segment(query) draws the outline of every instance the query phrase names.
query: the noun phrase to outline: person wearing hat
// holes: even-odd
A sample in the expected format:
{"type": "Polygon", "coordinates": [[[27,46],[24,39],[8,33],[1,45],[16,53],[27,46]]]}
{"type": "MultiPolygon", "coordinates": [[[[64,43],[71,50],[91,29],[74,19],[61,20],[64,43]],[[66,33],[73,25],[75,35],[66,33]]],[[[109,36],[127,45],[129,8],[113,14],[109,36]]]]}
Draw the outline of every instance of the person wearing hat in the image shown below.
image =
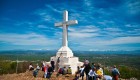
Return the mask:
{"type": "Polygon", "coordinates": [[[114,65],[112,70],[112,74],[113,80],[118,80],[118,79],[120,75],[119,71],[116,67],[116,65],[114,65]]]}

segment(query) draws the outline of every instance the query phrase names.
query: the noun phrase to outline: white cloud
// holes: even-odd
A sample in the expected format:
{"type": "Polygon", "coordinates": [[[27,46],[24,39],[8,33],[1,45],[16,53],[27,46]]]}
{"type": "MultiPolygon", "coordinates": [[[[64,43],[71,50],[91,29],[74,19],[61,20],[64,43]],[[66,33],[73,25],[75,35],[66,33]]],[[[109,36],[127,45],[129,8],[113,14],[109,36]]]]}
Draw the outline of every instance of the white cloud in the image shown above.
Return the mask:
{"type": "Polygon", "coordinates": [[[88,26],[84,26],[72,27],[68,27],[68,30],[72,32],[96,32],[100,30],[100,29],[93,25],[86,25],[88,26]]]}
{"type": "Polygon", "coordinates": [[[87,6],[91,6],[92,5],[90,0],[84,0],[85,5],[87,6]]]}
{"type": "Polygon", "coordinates": [[[81,33],[77,32],[72,32],[68,34],[70,35],[69,36],[73,38],[81,38],[94,37],[98,36],[98,34],[96,33],[85,33],[79,32],[81,33]]]}
{"type": "Polygon", "coordinates": [[[86,39],[88,40],[84,39],[86,40],[82,40],[87,42],[82,42],[82,45],[86,45],[91,46],[91,44],[94,45],[102,47],[103,46],[117,45],[124,44],[129,44],[136,43],[140,43],[140,36],[136,37],[121,37],[110,39],[100,39],[102,38],[98,39],[86,39]]]}
{"type": "Polygon", "coordinates": [[[23,34],[9,33],[4,33],[6,34],[2,33],[4,34],[0,34],[0,40],[1,42],[5,42],[9,43],[13,45],[44,45],[49,46],[54,45],[59,42],[56,40],[51,39],[46,37],[45,36],[34,33],[23,34]]]}
{"type": "Polygon", "coordinates": [[[105,31],[118,32],[120,32],[123,31],[119,28],[104,28],[105,31]]]}
{"type": "Polygon", "coordinates": [[[139,25],[137,24],[132,24],[134,25],[130,24],[125,24],[127,25],[123,25],[129,28],[139,28],[139,25]]]}
{"type": "Polygon", "coordinates": [[[128,12],[131,14],[136,14],[140,12],[140,1],[135,0],[137,1],[129,0],[131,1],[127,1],[126,6],[128,8],[128,12]]]}
{"type": "Polygon", "coordinates": [[[109,25],[114,25],[116,23],[113,21],[108,20],[104,20],[102,21],[96,22],[102,25],[106,25],[104,26],[109,25]]]}
{"type": "Polygon", "coordinates": [[[136,37],[120,37],[107,41],[105,41],[105,44],[108,45],[123,44],[127,44],[134,43],[140,43],[140,36],[136,37]]]}
{"type": "Polygon", "coordinates": [[[131,44],[135,43],[133,44],[138,43],[140,43],[140,36],[136,37],[120,37],[107,40],[102,39],[100,38],[101,39],[95,38],[88,38],[78,39],[80,38],[76,39],[74,39],[70,42],[73,43],[71,42],[76,42],[80,45],[75,47],[75,48],[81,50],[81,49],[84,50],[82,49],[87,50],[91,49],[94,50],[100,50],[98,51],[105,50],[135,50],[140,49],[140,47],[130,46],[132,47],[128,46],[119,46],[120,45],[131,44]],[[114,46],[112,46],[113,44],[114,46]],[[116,44],[117,46],[115,46],[116,44]]]}
{"type": "Polygon", "coordinates": [[[95,10],[93,6],[93,4],[92,0],[83,0],[84,8],[86,8],[86,10],[90,11],[87,13],[91,13],[92,10],[95,10]]]}
{"type": "Polygon", "coordinates": [[[67,29],[71,32],[68,33],[71,38],[76,38],[74,37],[82,38],[95,37],[99,35],[97,32],[100,30],[94,26],[90,25],[86,26],[80,26],[77,28],[73,27],[75,28],[70,27],[67,29]],[[83,28],[84,27],[86,28],[83,28]]]}
{"type": "Polygon", "coordinates": [[[49,28],[44,25],[39,25],[36,27],[41,28],[49,28]]]}
{"type": "Polygon", "coordinates": [[[62,11],[57,9],[50,5],[46,5],[46,7],[53,11],[58,13],[62,13],[62,11]]]}
{"type": "Polygon", "coordinates": [[[58,21],[60,19],[56,19],[51,12],[50,12],[46,9],[40,9],[36,11],[35,14],[39,16],[41,20],[39,20],[40,22],[53,23],[58,21]]]}

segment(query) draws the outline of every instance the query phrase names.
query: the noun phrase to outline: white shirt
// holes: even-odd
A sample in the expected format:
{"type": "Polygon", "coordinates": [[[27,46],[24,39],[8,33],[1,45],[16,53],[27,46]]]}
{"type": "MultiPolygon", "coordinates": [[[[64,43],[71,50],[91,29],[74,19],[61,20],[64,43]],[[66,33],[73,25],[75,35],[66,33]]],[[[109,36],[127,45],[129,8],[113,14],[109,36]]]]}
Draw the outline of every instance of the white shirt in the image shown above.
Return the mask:
{"type": "Polygon", "coordinates": [[[38,67],[37,65],[37,69],[40,69],[39,65],[38,67]]]}
{"type": "Polygon", "coordinates": [[[98,75],[94,72],[96,71],[90,70],[88,74],[90,76],[95,76],[98,75]]]}
{"type": "Polygon", "coordinates": [[[45,62],[43,62],[43,66],[45,66],[45,62]]]}
{"type": "Polygon", "coordinates": [[[112,80],[112,77],[108,75],[104,75],[105,80],[112,80]]]}
{"type": "Polygon", "coordinates": [[[79,73],[82,73],[84,69],[84,68],[85,67],[81,68],[80,69],[81,72],[79,73]]]}
{"type": "Polygon", "coordinates": [[[33,68],[33,66],[31,65],[29,65],[29,69],[33,68]]]}

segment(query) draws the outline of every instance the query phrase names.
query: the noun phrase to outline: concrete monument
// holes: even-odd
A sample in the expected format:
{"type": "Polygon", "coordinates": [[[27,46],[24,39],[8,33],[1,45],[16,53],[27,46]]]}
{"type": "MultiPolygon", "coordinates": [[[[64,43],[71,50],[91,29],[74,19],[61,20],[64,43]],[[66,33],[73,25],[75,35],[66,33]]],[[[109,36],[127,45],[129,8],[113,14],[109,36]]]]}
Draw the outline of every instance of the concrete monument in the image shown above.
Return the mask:
{"type": "Polygon", "coordinates": [[[79,24],[78,23],[78,21],[76,20],[72,20],[68,21],[68,11],[65,10],[63,16],[63,22],[55,23],[55,26],[60,27],[62,26],[63,30],[63,34],[62,35],[63,37],[62,42],[62,46],[58,51],[56,54],[56,56],[52,57],[51,56],[51,61],[53,58],[54,62],[55,60],[56,66],[55,70],[57,70],[57,69],[65,66],[66,68],[71,67],[72,71],[72,75],[73,74],[77,71],[77,66],[81,66],[84,64],[81,62],[79,62],[79,58],[78,57],[74,57],[73,54],[72,50],[68,47],[68,31],[67,30],[69,25],[79,24]]]}

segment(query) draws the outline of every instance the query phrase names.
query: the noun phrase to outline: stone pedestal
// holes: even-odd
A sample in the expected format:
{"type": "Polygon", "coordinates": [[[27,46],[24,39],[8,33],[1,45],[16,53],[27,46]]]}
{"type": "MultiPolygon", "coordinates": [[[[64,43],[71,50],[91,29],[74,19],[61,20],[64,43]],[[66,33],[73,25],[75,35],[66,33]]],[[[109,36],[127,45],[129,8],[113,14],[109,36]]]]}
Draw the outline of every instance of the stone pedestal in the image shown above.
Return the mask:
{"type": "Polygon", "coordinates": [[[66,68],[71,67],[72,71],[72,75],[73,73],[74,75],[77,70],[77,66],[81,66],[84,64],[81,62],[79,62],[79,58],[78,57],[74,57],[73,54],[73,53],[70,48],[69,48],[65,46],[66,47],[61,47],[56,54],[56,56],[52,57],[51,56],[51,61],[53,59],[55,62],[56,67],[55,68],[56,71],[59,70],[57,69],[65,66],[66,68]],[[59,64],[58,61],[58,57],[59,59],[59,64]]]}

